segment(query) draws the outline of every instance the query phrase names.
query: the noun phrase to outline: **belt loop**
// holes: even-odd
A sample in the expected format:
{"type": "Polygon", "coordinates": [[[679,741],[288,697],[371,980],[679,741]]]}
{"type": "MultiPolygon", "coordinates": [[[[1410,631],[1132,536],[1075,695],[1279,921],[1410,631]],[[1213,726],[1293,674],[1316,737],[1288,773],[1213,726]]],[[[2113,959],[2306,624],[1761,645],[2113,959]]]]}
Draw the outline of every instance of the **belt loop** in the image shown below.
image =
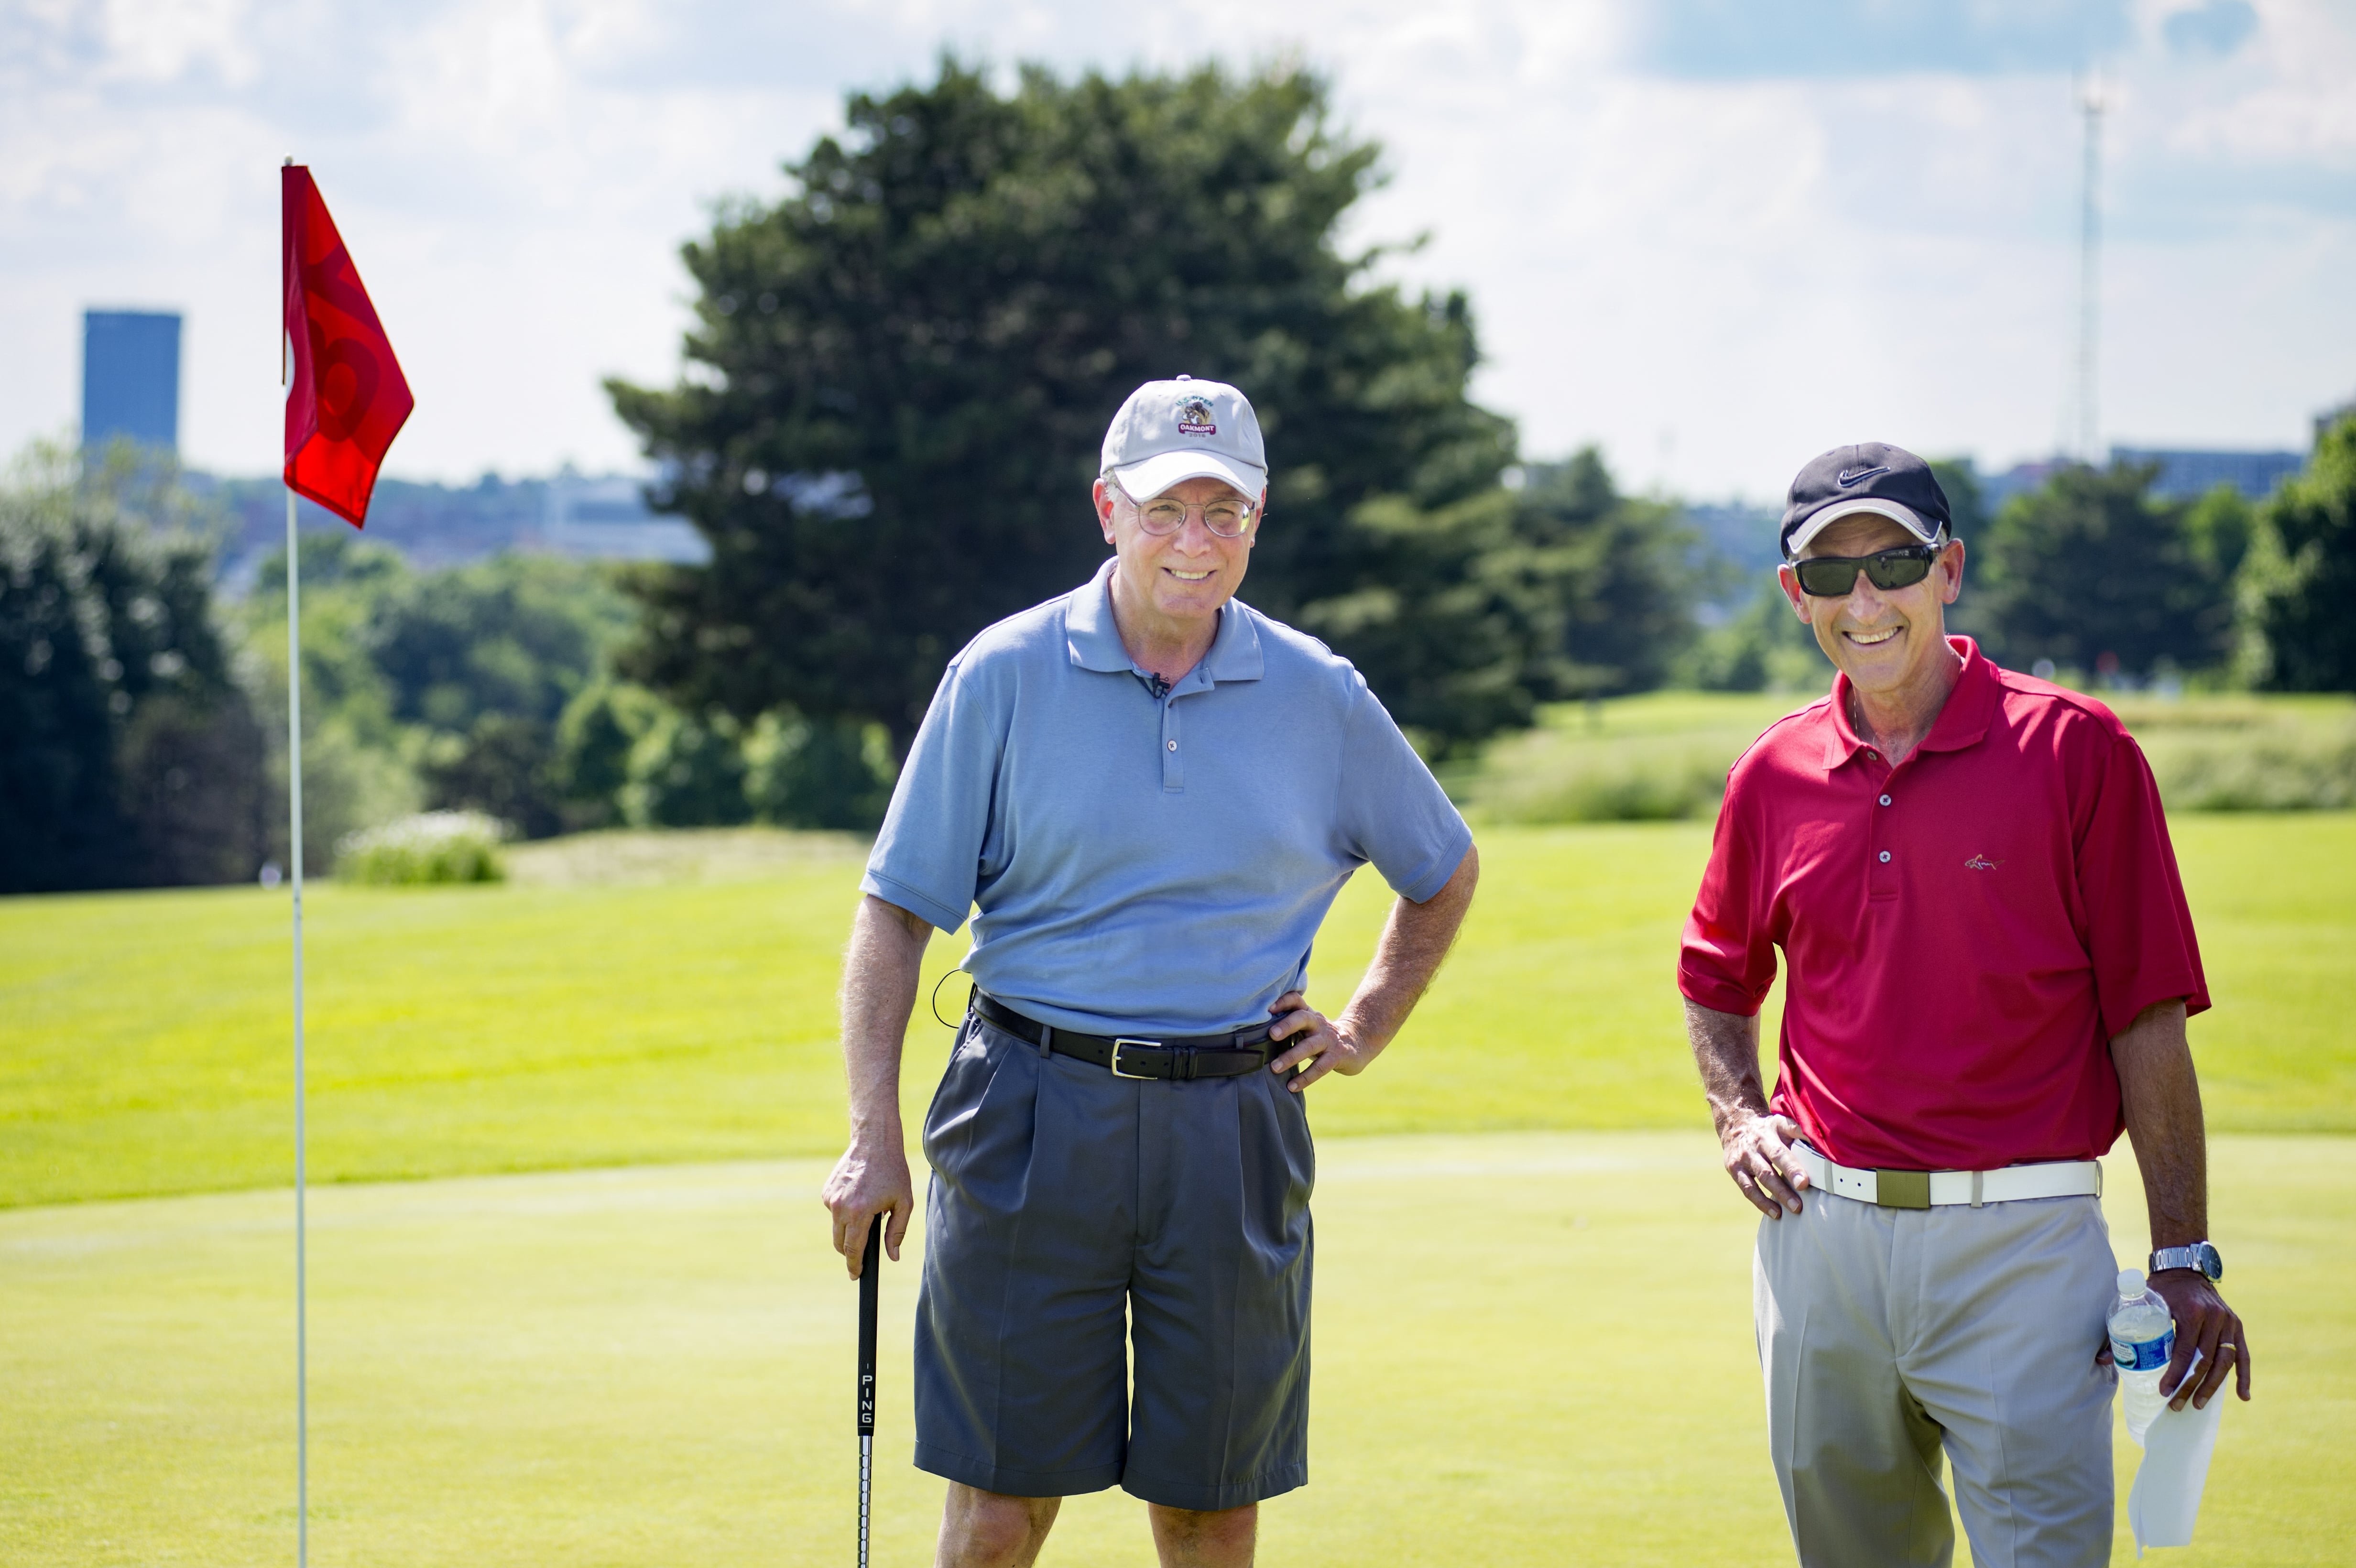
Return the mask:
{"type": "Polygon", "coordinates": [[[1181,1047],[1179,1051],[1178,1072],[1173,1075],[1183,1081],[1194,1081],[1197,1076],[1198,1061],[1196,1049],[1190,1047],[1181,1047]]]}
{"type": "Polygon", "coordinates": [[[1052,1056],[1054,1030],[1051,1026],[1042,1022],[1040,1026],[1040,1036],[1038,1043],[1039,1055],[1044,1059],[1052,1056]]]}
{"type": "Polygon", "coordinates": [[[1984,1172],[1976,1169],[1971,1172],[1970,1191],[1970,1207],[1976,1210],[1983,1207],[1983,1183],[1984,1172]]]}

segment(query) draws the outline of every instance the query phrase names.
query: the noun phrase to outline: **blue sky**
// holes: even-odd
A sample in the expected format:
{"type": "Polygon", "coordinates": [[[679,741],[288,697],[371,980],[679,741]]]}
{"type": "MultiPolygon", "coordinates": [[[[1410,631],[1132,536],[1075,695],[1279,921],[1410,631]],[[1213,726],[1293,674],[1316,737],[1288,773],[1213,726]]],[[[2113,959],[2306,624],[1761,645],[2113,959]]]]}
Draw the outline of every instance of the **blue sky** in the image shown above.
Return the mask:
{"type": "Polygon", "coordinates": [[[1491,354],[1478,393],[1520,421],[1526,453],[1543,458],[1596,441],[1628,481],[1705,497],[1772,496],[1815,450],[1869,436],[2001,464],[2051,450],[2062,427],[2072,318],[2079,141],[2072,74],[2091,60],[2104,80],[2106,249],[2102,431],[2126,444],[2301,445],[2309,415],[2356,390],[2356,8],[2340,0],[1473,0],[1448,6],[1351,0],[1116,7],[1062,0],[483,0],[374,8],[275,0],[0,0],[0,453],[70,424],[79,406],[79,312],[88,304],[165,305],[187,311],[182,436],[191,460],[225,472],[269,471],[277,442],[275,166],[288,152],[315,166],[421,399],[391,471],[445,479],[637,461],[596,386],[605,372],[662,381],[676,374],[685,283],[675,252],[723,196],[780,192],[779,165],[838,122],[843,91],[925,76],[945,46],[1001,64],[1041,59],[1066,70],[1301,58],[1332,72],[1347,121],[1386,144],[1390,180],[1356,219],[1356,240],[1430,239],[1393,266],[1406,282],[1469,289],[1491,354]]]}

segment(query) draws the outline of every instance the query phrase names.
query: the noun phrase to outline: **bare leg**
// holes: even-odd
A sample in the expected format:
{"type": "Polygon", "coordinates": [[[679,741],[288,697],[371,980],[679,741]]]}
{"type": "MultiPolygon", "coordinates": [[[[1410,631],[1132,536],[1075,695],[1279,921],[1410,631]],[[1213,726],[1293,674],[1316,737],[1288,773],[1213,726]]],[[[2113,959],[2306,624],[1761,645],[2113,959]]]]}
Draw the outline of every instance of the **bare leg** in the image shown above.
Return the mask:
{"type": "Polygon", "coordinates": [[[1148,1512],[1162,1568],[1251,1568],[1256,1550],[1257,1503],[1226,1510],[1200,1511],[1149,1505],[1148,1512]]]}
{"type": "Polygon", "coordinates": [[[1015,1497],[989,1492],[952,1481],[948,1484],[935,1568],[1032,1568],[1060,1508],[1060,1499],[1015,1497]]]}

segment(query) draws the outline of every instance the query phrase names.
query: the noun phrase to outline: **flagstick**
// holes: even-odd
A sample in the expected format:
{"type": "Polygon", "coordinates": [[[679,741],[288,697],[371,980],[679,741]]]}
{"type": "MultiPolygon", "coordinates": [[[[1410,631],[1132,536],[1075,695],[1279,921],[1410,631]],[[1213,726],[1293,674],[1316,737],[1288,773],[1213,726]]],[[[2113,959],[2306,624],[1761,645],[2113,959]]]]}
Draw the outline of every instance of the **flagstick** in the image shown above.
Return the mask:
{"type": "Polygon", "coordinates": [[[303,907],[304,868],[302,784],[299,615],[299,555],[296,532],[296,497],[291,487],[286,492],[288,651],[290,849],[293,897],[293,964],[297,1403],[298,1568],[307,1568],[307,1354],[305,1222],[305,1093],[303,907]]]}
{"type": "MultiPolygon", "coordinates": [[[[286,549],[288,636],[288,750],[292,890],[296,1307],[297,1414],[297,1526],[298,1568],[307,1568],[307,1296],[305,1188],[305,1097],[303,911],[304,864],[301,746],[299,608],[299,560],[296,496],[290,484],[286,488],[286,549]]],[[[283,388],[291,379],[292,340],[281,333],[283,388]]],[[[283,165],[291,167],[294,160],[287,155],[283,165]]]]}

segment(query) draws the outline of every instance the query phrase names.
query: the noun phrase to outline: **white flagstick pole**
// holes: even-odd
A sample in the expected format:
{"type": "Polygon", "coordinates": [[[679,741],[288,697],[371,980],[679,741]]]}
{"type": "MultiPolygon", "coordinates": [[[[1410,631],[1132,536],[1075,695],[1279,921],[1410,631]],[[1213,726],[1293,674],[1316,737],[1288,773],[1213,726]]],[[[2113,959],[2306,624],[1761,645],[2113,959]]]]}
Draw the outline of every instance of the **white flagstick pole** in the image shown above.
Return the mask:
{"type": "Polygon", "coordinates": [[[290,860],[292,877],[297,1404],[298,1568],[307,1568],[307,1325],[306,1320],[305,1096],[303,900],[304,876],[300,687],[299,581],[295,495],[290,487],[286,495],[289,667],[289,741],[290,860]]]}
{"type": "Polygon", "coordinates": [[[307,1568],[307,1330],[306,1313],[305,1098],[303,905],[304,867],[301,742],[299,604],[299,561],[296,496],[291,485],[286,488],[286,569],[288,631],[288,748],[293,932],[293,973],[297,1404],[297,1519],[298,1568],[307,1568]]]}

